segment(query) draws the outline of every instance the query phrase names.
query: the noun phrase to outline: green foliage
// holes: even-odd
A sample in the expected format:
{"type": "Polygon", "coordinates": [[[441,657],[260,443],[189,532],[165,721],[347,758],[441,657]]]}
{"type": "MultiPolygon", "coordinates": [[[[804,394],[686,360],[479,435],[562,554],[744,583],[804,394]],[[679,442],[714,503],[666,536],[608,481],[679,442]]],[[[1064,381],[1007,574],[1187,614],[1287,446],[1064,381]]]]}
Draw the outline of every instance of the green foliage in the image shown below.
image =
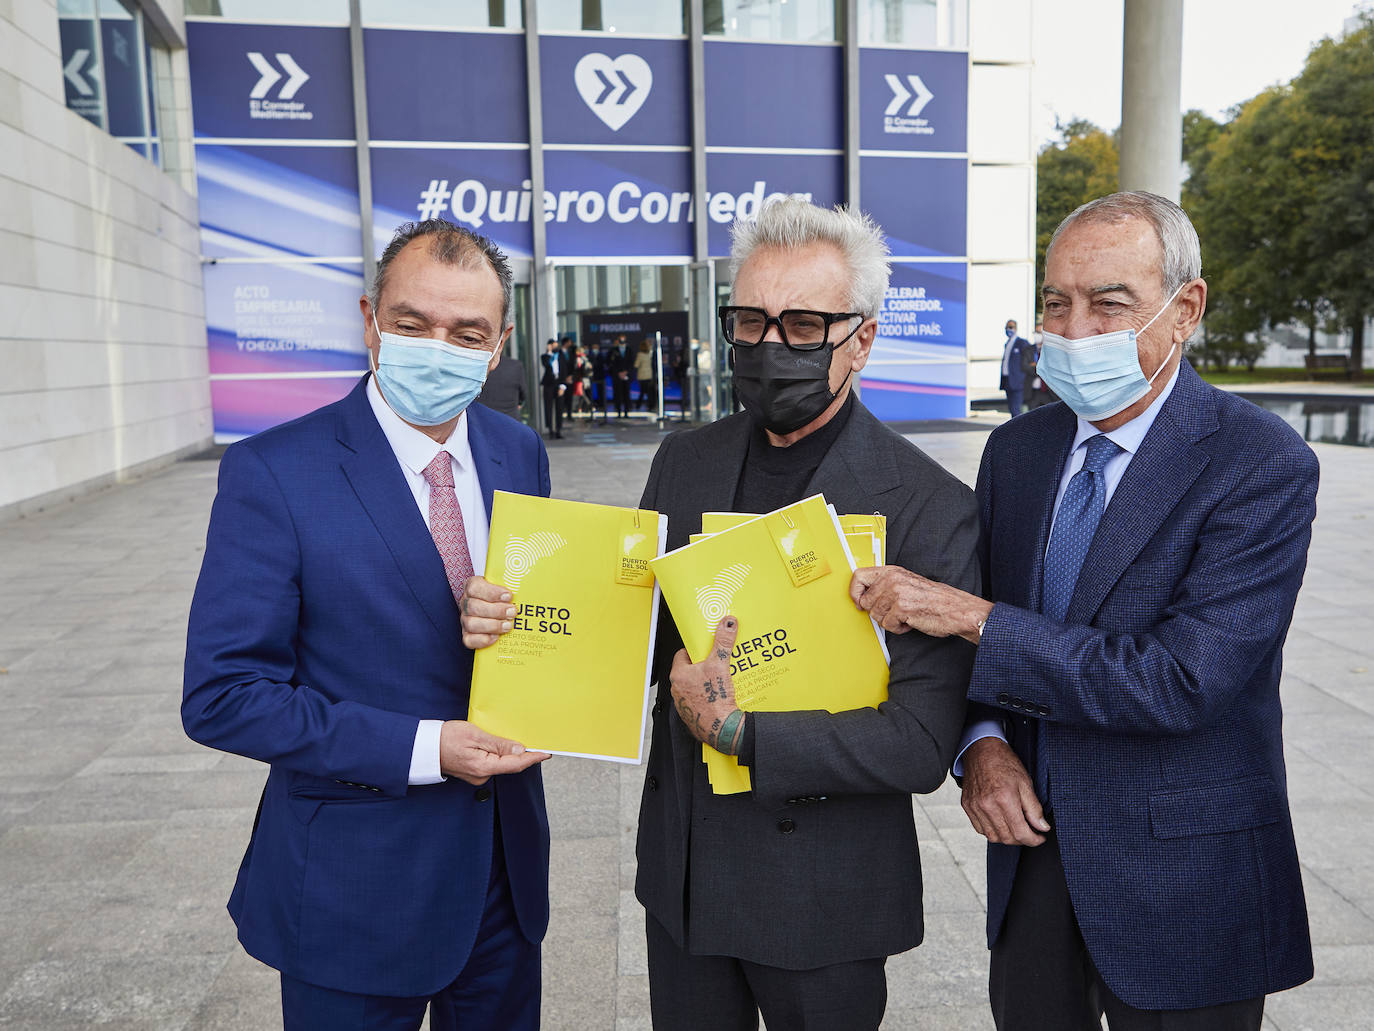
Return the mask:
{"type": "Polygon", "coordinates": [[[1037,156],[1037,258],[1036,283],[1044,283],[1045,251],[1057,225],[1077,207],[1086,202],[1117,191],[1119,160],[1116,139],[1084,119],[1056,125],[1061,135],[1060,140],[1046,145],[1037,156]]]}
{"type": "Polygon", "coordinates": [[[1374,21],[1366,18],[1359,29],[1340,40],[1325,39],[1312,49],[1303,72],[1289,85],[1271,88],[1234,109],[1230,121],[1222,125],[1195,111],[1185,116],[1183,148],[1189,174],[1182,196],[1200,234],[1210,302],[1200,352],[1211,363],[1253,362],[1252,352],[1263,350],[1257,336],[1265,324],[1292,321],[1356,330],[1355,360],[1361,361],[1363,320],[1374,308],[1374,21]]]}

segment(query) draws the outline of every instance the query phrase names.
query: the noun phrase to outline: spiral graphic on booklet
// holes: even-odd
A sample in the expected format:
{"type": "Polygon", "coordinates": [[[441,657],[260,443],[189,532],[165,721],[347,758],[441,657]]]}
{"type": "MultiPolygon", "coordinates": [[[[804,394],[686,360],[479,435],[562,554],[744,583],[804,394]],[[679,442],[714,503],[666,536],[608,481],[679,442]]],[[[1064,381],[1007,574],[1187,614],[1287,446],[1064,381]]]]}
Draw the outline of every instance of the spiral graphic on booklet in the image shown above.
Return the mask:
{"type": "Polygon", "coordinates": [[[567,544],[566,539],[557,533],[549,531],[539,531],[526,538],[512,537],[506,547],[503,585],[513,592],[518,590],[524,578],[539,560],[550,556],[567,544]]]}
{"type": "Polygon", "coordinates": [[[700,612],[708,625],[713,631],[721,618],[730,613],[734,597],[743,586],[751,567],[745,564],[735,564],[722,569],[707,585],[697,589],[696,596],[700,612]]]}

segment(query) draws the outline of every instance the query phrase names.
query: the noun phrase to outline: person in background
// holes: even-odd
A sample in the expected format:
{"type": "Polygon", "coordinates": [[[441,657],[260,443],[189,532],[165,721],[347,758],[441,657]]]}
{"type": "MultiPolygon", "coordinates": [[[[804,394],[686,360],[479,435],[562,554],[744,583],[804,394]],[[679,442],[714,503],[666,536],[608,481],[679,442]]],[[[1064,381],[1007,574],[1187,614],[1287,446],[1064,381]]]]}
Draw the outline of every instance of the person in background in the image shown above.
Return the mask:
{"type": "Polygon", "coordinates": [[[562,439],[561,428],[563,411],[560,395],[566,388],[565,360],[554,337],[546,342],[546,353],[540,356],[541,368],[541,387],[546,435],[552,439],[562,439]]]}
{"type": "Polygon", "coordinates": [[[1014,418],[1022,413],[1024,389],[1027,380],[1027,368],[1034,360],[1034,351],[1029,341],[1017,335],[1017,322],[1009,319],[1005,327],[1006,339],[1001,364],[1000,388],[1006,392],[1009,414],[1014,418]]]}
{"type": "Polygon", "coordinates": [[[638,387],[637,409],[642,410],[657,410],[657,388],[655,374],[655,362],[654,343],[649,339],[645,339],[641,344],[634,360],[634,372],[638,387]]]}
{"type": "Polygon", "coordinates": [[[634,372],[634,357],[629,348],[625,337],[622,333],[616,339],[615,346],[611,349],[608,359],[608,369],[612,382],[614,401],[617,412],[617,418],[628,418],[630,397],[630,379],[634,372]]]}
{"type": "Polygon", "coordinates": [[[488,375],[477,402],[518,421],[521,421],[521,408],[525,399],[525,371],[520,360],[507,353],[488,375]]]}

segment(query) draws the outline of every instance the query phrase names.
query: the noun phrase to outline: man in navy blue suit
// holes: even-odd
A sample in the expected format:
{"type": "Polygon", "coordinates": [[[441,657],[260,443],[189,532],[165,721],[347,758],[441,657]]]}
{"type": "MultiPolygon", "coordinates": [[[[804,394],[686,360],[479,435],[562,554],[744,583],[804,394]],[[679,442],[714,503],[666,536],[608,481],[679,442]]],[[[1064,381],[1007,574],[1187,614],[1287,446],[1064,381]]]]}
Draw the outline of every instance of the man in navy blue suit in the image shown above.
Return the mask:
{"type": "Polygon", "coordinates": [[[856,572],[852,593],[888,630],[962,636],[978,645],[970,687],[971,721],[961,746],[963,805],[975,829],[987,837],[991,1008],[1001,1031],[1097,1029],[1104,1012],[1113,1031],[1224,1031],[1260,1028],[1265,995],[1301,984],[1313,973],[1307,918],[1286,789],[1279,690],[1283,644],[1305,567],[1319,473],[1312,450],[1279,418],[1204,383],[1180,354],[1206,309],[1197,235],[1181,208],[1153,194],[1125,192],[1084,205],[1060,225],[1047,253],[1040,374],[1063,401],[1007,423],[991,435],[978,477],[984,581],[991,603],[894,567],[856,572]]]}
{"type": "Polygon", "coordinates": [[[472,654],[461,642],[460,613],[466,579],[484,566],[494,489],[548,496],[546,451],[534,431],[472,402],[511,331],[511,269],[491,242],[441,219],[402,226],[378,263],[375,285],[360,304],[371,372],[341,401],[229,447],[223,457],[204,559],[190,615],[182,712],[186,733],[202,743],[270,763],[270,773],[229,906],[245,951],[280,971],[286,1029],[418,1029],[428,1007],[431,1028],[536,1028],[539,1020],[540,943],[547,925],[548,828],[538,762],[546,757],[466,722],[472,654]]]}
{"type": "Polygon", "coordinates": [[[1028,372],[1035,360],[1035,352],[1029,341],[1017,335],[1017,322],[1009,319],[1005,327],[1006,338],[1001,363],[1000,388],[1006,393],[1009,413],[1013,417],[1021,415],[1028,372]]]}

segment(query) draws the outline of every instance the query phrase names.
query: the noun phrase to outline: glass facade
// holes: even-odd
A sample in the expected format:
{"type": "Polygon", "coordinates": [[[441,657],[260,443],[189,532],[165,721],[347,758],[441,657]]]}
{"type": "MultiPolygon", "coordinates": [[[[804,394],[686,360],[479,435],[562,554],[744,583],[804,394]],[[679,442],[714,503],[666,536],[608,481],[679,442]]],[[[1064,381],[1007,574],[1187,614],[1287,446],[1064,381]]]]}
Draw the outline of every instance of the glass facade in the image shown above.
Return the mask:
{"type": "Polygon", "coordinates": [[[122,0],[58,0],[59,28],[66,106],[157,164],[162,157],[158,136],[158,102],[153,68],[163,50],[154,47],[140,10],[122,0]]]}
{"type": "Polygon", "coordinates": [[[497,28],[523,28],[523,8],[521,0],[361,0],[361,23],[371,26],[407,26],[464,29],[497,28]]]}
{"type": "Polygon", "coordinates": [[[639,35],[681,35],[686,32],[683,0],[538,0],[539,32],[599,31],[639,35]]]}
{"type": "Polygon", "coordinates": [[[858,0],[858,32],[861,45],[886,44],[925,48],[964,48],[967,44],[967,0],[858,0]]]}
{"type": "Polygon", "coordinates": [[[187,0],[186,13],[190,16],[213,17],[256,22],[288,21],[318,24],[347,23],[349,19],[349,0],[187,0]]]}
{"type": "Polygon", "coordinates": [[[833,42],[841,39],[843,22],[843,0],[705,0],[703,7],[704,33],[743,39],[801,42],[833,42]]]}

